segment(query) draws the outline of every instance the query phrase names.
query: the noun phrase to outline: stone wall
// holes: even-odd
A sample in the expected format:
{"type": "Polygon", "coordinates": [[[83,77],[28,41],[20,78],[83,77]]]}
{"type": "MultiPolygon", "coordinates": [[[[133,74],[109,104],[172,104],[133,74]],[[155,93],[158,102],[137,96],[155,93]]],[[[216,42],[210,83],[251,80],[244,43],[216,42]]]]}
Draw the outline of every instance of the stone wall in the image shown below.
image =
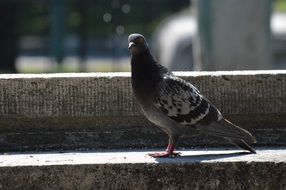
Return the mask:
{"type": "MultiPolygon", "coordinates": [[[[76,73],[66,74],[0,75],[0,150],[23,150],[46,149],[114,148],[127,147],[135,148],[164,146],[166,142],[166,136],[145,119],[133,96],[130,84],[130,73],[76,73]]],[[[258,145],[286,145],[285,125],[286,121],[286,71],[230,71],[228,72],[180,72],[176,74],[191,82],[210,100],[217,106],[226,117],[235,123],[253,132],[258,140],[258,145]]],[[[180,145],[185,147],[196,146],[215,146],[225,144],[225,142],[219,139],[202,136],[180,141],[180,145]]]]}

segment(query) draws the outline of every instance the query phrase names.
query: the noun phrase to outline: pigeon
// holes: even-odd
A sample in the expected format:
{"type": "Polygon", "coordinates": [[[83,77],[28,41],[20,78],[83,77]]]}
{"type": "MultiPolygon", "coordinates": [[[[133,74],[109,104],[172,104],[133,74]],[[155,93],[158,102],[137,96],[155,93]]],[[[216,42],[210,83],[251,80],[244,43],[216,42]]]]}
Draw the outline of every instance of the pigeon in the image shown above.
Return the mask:
{"type": "Polygon", "coordinates": [[[169,136],[169,142],[165,152],[157,152],[149,154],[152,157],[158,158],[163,157],[173,157],[180,156],[180,152],[174,152],[175,145],[179,137],[189,137],[200,134],[208,134],[224,138],[228,140],[233,144],[252,153],[256,153],[250,144],[255,143],[256,139],[246,130],[232,123],[223,117],[220,111],[205,97],[201,94],[197,88],[190,83],[176,76],[166,68],[159,64],[153,57],[150,52],[149,47],[144,36],[140,34],[131,34],[128,38],[128,48],[131,54],[131,80],[133,92],[145,116],[153,123],[169,136]]]}

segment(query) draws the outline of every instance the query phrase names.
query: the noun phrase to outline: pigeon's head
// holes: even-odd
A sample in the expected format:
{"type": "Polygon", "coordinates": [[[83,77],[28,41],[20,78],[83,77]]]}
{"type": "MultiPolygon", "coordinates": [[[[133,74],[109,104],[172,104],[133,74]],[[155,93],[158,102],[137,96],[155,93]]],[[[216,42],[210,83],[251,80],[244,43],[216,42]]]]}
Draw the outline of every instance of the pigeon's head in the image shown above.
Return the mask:
{"type": "Polygon", "coordinates": [[[138,55],[144,52],[149,49],[148,46],[147,42],[146,41],[144,36],[140,34],[131,34],[130,36],[129,34],[128,41],[129,43],[128,48],[131,53],[131,54],[136,55],[138,55]]]}

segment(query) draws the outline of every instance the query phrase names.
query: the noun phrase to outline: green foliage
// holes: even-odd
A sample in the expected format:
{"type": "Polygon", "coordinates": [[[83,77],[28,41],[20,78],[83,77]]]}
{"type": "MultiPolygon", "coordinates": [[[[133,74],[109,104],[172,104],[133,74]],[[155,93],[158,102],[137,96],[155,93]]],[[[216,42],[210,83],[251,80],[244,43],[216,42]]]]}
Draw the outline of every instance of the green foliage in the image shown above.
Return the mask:
{"type": "MultiPolygon", "coordinates": [[[[85,19],[86,25],[86,29],[88,36],[107,36],[116,33],[116,27],[121,26],[124,28],[126,33],[138,32],[143,32],[150,35],[154,29],[163,17],[188,6],[190,1],[188,0],[182,0],[178,1],[174,0],[135,0],[96,0],[98,1],[84,0],[80,3],[84,3],[85,10],[82,15],[79,9],[79,0],[70,1],[64,0],[66,5],[66,33],[77,33],[83,19],[85,19]],[[110,21],[104,21],[104,15],[109,13],[112,17],[110,21]]],[[[27,0],[25,1],[21,1],[20,5],[19,20],[19,35],[49,35],[50,19],[51,1],[37,1],[27,0]]]]}
{"type": "Polygon", "coordinates": [[[49,7],[47,2],[45,1],[27,1],[19,3],[20,9],[18,16],[18,21],[19,25],[18,32],[19,35],[40,35],[44,33],[48,30],[49,14],[49,7]]]}
{"type": "Polygon", "coordinates": [[[284,0],[276,0],[274,4],[274,10],[277,11],[282,12],[286,12],[286,1],[284,0]]]}

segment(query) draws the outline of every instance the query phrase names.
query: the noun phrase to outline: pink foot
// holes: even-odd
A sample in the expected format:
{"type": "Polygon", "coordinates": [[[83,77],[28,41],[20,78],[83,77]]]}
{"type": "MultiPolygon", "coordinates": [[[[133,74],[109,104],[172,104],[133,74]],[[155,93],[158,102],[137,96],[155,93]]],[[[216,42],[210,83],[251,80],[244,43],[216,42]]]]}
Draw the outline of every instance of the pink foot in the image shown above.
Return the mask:
{"type": "Polygon", "coordinates": [[[174,145],[170,143],[169,143],[167,148],[166,151],[167,152],[158,152],[147,154],[150,156],[154,158],[165,158],[170,157],[172,158],[180,156],[182,154],[179,152],[174,152],[174,145]]]}
{"type": "Polygon", "coordinates": [[[157,152],[148,154],[150,156],[154,158],[163,158],[172,157],[172,158],[176,157],[181,156],[181,153],[179,152],[171,152],[173,153],[165,152],[157,152]]]}

